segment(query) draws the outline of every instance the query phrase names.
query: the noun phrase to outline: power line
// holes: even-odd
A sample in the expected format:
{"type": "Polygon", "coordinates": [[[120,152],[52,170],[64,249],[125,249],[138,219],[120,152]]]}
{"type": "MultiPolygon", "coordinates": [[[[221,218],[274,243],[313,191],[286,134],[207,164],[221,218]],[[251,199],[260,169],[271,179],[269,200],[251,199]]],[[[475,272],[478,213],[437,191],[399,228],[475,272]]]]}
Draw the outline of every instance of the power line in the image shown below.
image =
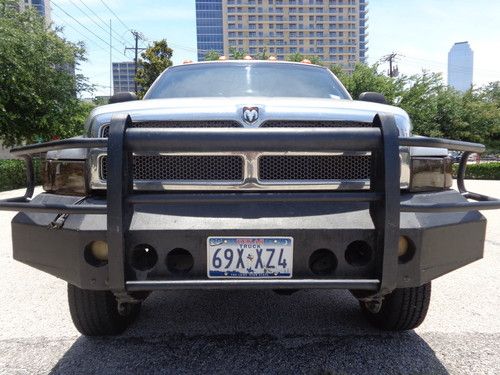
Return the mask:
{"type": "Polygon", "coordinates": [[[100,1],[115,17],[125,28],[126,30],[130,30],[132,29],[128,27],[116,14],[103,0],[100,0],[100,1]]]}
{"type": "MultiPolygon", "coordinates": [[[[444,66],[460,69],[470,69],[467,67],[455,64],[452,64],[448,65],[447,63],[443,62],[438,62],[438,61],[419,58],[408,56],[402,56],[408,59],[418,61],[430,63],[435,65],[444,66]]],[[[489,73],[500,74],[500,71],[495,71],[487,69],[480,68],[474,67],[474,70],[479,71],[485,72],[489,73]]]]}
{"type": "Polygon", "coordinates": [[[66,15],[72,19],[76,22],[82,27],[93,35],[108,46],[116,51],[120,54],[128,58],[124,53],[111,46],[110,43],[103,39],[98,35],[96,34],[84,25],[78,20],[59,6],[55,1],[52,1],[52,4],[55,6],[66,15]]]}
{"type": "Polygon", "coordinates": [[[107,34],[109,34],[116,40],[120,43],[123,44],[122,41],[111,35],[111,32],[103,27],[91,17],[75,3],[74,4],[73,0],[69,0],[70,2],[74,6],[83,14],[89,19],[98,27],[102,30],[107,34]]]}
{"type": "MultiPolygon", "coordinates": [[[[107,22],[105,21],[84,2],[82,1],[84,0],[77,0],[86,7],[97,19],[101,21],[103,25],[108,26],[107,22]]],[[[113,29],[114,34],[122,41],[120,43],[124,45],[124,46],[126,45],[126,41],[122,38],[122,36],[115,31],[113,29]]],[[[117,40],[119,39],[114,38],[117,40]]]]}
{"type": "MultiPolygon", "coordinates": [[[[66,26],[72,29],[89,42],[95,47],[104,51],[108,51],[105,48],[97,44],[96,44],[95,40],[93,40],[88,37],[81,32],[81,30],[79,30],[75,27],[69,23],[63,20],[63,18],[60,18],[58,22],[60,22],[64,24],[66,26]]],[[[55,13],[56,15],[58,14],[56,13],[55,13]]]]}
{"type": "MultiPolygon", "coordinates": [[[[167,41],[169,46],[184,50],[190,52],[196,53],[198,52],[198,49],[191,47],[186,46],[175,43],[171,43],[170,41],[167,41]]],[[[150,41],[151,39],[146,36],[143,35],[143,40],[146,41],[150,41]]],[[[199,50],[201,52],[208,52],[212,50],[210,50],[199,50]]]]}

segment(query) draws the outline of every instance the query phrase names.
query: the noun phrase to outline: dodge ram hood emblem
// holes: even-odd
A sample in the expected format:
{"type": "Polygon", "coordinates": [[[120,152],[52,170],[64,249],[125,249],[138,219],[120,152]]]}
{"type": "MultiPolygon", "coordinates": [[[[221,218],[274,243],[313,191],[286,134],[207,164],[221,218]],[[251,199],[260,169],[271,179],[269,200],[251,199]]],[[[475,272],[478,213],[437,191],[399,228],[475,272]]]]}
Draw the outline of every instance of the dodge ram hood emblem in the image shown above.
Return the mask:
{"type": "Polygon", "coordinates": [[[245,106],[247,107],[243,107],[243,111],[242,115],[244,121],[251,124],[258,120],[259,116],[259,108],[257,107],[253,107],[245,106]]]}

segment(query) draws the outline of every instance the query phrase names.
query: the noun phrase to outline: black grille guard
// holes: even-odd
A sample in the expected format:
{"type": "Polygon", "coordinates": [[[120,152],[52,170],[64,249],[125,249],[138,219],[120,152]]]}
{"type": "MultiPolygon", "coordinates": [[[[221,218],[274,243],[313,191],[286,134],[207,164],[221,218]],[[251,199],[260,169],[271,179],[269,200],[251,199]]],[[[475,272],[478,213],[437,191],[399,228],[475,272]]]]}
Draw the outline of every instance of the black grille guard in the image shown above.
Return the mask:
{"type": "MultiPolygon", "coordinates": [[[[125,281],[124,268],[125,235],[128,229],[128,220],[135,204],[184,204],[206,202],[216,203],[282,201],[370,202],[370,214],[374,223],[377,235],[376,247],[382,250],[381,280],[345,280],[333,280],[323,283],[325,288],[335,284],[354,289],[369,281],[372,288],[383,294],[392,291],[396,285],[400,220],[400,212],[462,212],[474,210],[500,209],[500,200],[480,194],[467,191],[463,182],[469,154],[485,152],[484,145],[474,143],[426,137],[399,137],[394,117],[389,114],[379,114],[374,117],[372,128],[268,128],[246,129],[216,128],[132,128],[130,115],[117,113],[111,120],[109,138],[75,138],[25,146],[13,149],[11,154],[25,158],[27,168],[27,189],[23,197],[0,200],[0,210],[65,214],[107,214],[107,237],[109,249],[109,286],[116,294],[129,290],[154,289],[155,285],[137,285],[138,281],[125,281]],[[145,151],[166,152],[245,152],[255,151],[266,152],[371,151],[372,163],[370,183],[370,191],[348,192],[296,192],[276,195],[271,192],[247,193],[180,193],[146,194],[132,191],[132,153],[145,151]],[[108,153],[107,205],[85,204],[35,204],[30,202],[34,192],[35,182],[32,155],[56,150],[78,148],[106,148],[108,153]],[[459,193],[474,202],[409,204],[400,201],[400,179],[399,146],[411,146],[448,149],[464,152],[459,165],[457,180],[459,193]]],[[[199,280],[206,287],[239,284],[236,280],[230,280],[225,284],[219,280],[199,280]]],[[[316,280],[293,281],[296,287],[304,286],[309,281],[311,285],[322,287],[316,280]]],[[[288,281],[278,281],[274,287],[286,287],[288,281]]]]}

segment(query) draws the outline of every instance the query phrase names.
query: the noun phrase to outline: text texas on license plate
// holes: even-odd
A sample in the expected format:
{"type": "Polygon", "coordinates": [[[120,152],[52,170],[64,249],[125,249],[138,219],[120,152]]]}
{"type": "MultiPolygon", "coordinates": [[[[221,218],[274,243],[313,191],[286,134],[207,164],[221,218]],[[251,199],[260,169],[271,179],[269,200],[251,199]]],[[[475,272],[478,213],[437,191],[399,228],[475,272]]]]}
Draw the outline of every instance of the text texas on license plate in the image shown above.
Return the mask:
{"type": "Polygon", "coordinates": [[[289,237],[208,237],[207,242],[207,273],[209,278],[292,278],[293,256],[293,238],[289,237]]]}

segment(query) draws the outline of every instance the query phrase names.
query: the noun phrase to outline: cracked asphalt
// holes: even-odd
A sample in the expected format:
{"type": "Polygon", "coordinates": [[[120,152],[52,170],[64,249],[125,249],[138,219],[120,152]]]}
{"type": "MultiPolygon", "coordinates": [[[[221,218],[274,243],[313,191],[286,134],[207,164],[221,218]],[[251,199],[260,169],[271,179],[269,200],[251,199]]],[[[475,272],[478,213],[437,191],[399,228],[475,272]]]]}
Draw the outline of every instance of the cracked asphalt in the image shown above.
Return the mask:
{"type": "MultiPolygon", "coordinates": [[[[62,281],[12,260],[10,224],[13,213],[0,212],[0,374],[44,374],[175,373],[228,373],[251,374],[257,373],[350,374],[500,374],[500,211],[484,211],[489,221],[484,259],[433,281],[433,294],[427,319],[417,330],[401,334],[383,333],[369,327],[361,317],[356,301],[346,291],[301,291],[290,296],[279,296],[270,291],[182,291],[155,293],[145,302],[140,318],[124,335],[114,338],[91,339],[80,336],[71,323],[66,300],[66,284],[62,281]]],[[[468,181],[468,187],[473,191],[483,192],[500,198],[500,182],[468,181]]],[[[20,195],[18,191],[0,193],[0,199],[20,195]]]]}

